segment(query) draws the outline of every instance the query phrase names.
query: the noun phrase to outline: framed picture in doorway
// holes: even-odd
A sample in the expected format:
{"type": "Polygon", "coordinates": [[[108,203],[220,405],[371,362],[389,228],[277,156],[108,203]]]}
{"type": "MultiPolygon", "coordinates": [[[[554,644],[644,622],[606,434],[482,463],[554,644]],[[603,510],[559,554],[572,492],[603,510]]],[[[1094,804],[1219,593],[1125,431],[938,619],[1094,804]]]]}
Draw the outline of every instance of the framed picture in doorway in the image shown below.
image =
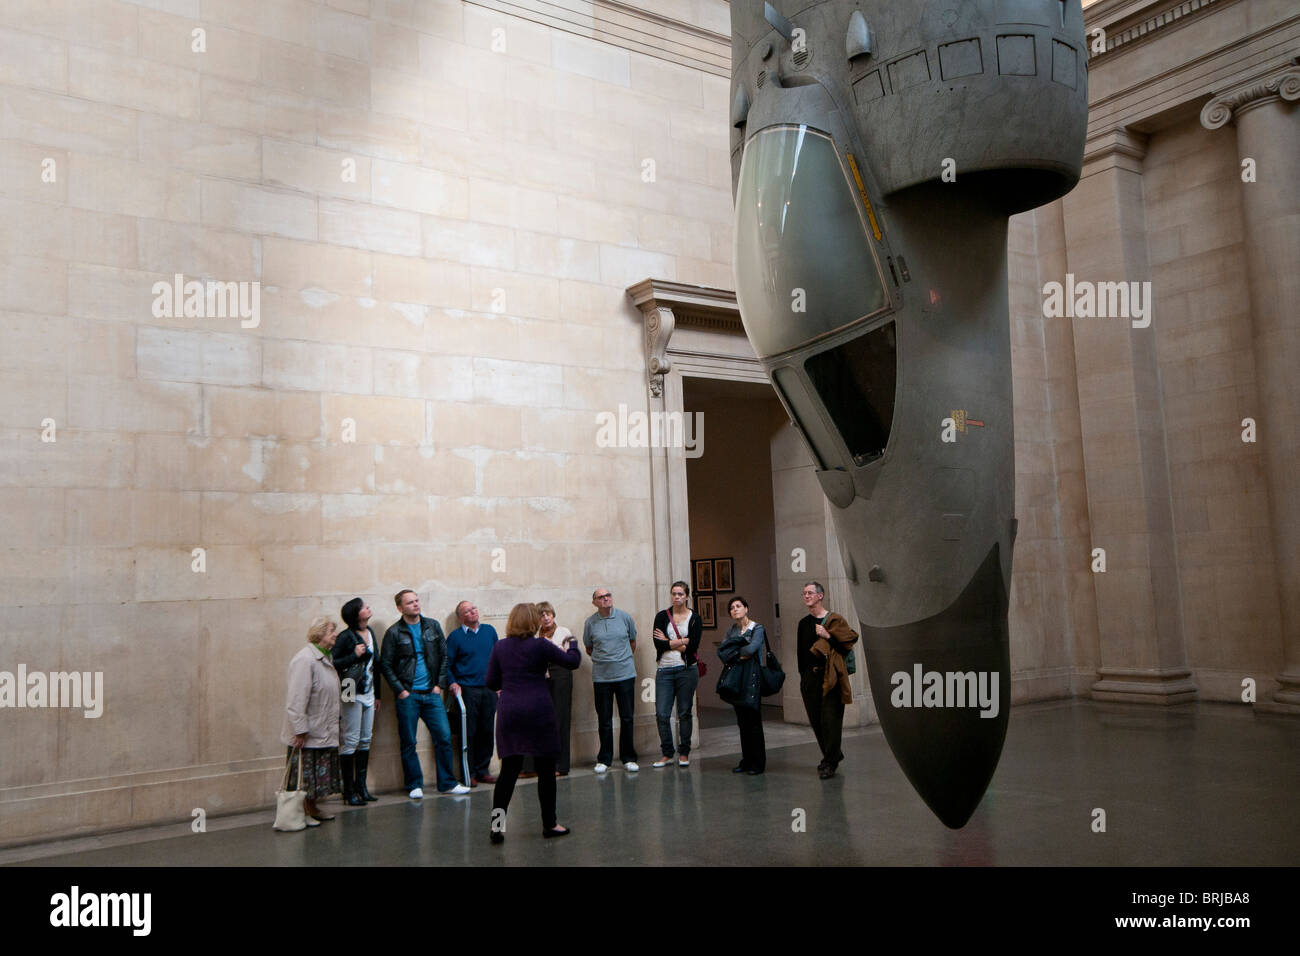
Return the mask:
{"type": "Polygon", "coordinates": [[[696,610],[700,615],[702,627],[708,629],[716,629],[717,625],[714,594],[697,596],[696,601],[696,610]]]}
{"type": "Polygon", "coordinates": [[[693,561],[694,587],[697,594],[712,592],[714,588],[713,563],[712,559],[698,559],[693,561]]]}
{"type": "Polygon", "coordinates": [[[734,591],[733,580],[733,558],[714,558],[714,577],[715,590],[720,593],[729,593],[734,591]]]}

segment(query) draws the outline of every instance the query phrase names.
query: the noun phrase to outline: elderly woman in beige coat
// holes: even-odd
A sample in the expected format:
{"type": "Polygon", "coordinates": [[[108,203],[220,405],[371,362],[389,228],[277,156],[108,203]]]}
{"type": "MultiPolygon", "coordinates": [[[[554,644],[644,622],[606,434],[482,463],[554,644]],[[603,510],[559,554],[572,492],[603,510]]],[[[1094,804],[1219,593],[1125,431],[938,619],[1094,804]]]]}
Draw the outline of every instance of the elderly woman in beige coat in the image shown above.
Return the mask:
{"type": "Polygon", "coordinates": [[[320,825],[318,821],[334,819],[334,815],[322,813],[316,802],[320,798],[341,792],[341,775],[338,749],[339,735],[340,682],[330,654],[337,637],[335,622],[325,617],[318,617],[308,629],[307,644],[289,662],[286,712],[281,741],[289,747],[290,775],[288,790],[302,789],[308,792],[303,806],[310,826],[320,825]],[[300,747],[302,751],[302,786],[297,783],[298,767],[297,751],[300,747]]]}

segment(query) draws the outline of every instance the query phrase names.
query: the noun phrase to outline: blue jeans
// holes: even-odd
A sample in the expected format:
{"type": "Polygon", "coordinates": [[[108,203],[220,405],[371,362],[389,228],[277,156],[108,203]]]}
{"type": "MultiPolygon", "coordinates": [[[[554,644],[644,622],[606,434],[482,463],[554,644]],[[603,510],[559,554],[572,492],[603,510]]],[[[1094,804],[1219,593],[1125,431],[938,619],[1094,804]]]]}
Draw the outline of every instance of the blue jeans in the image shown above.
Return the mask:
{"type": "Polygon", "coordinates": [[[664,757],[672,757],[674,753],[671,723],[671,716],[675,698],[678,720],[678,753],[685,758],[690,753],[693,728],[692,703],[699,680],[698,668],[694,665],[680,665],[657,669],[655,681],[656,718],[661,740],[661,750],[664,757]]]}
{"type": "Polygon", "coordinates": [[[457,784],[452,772],[451,734],[445,708],[437,692],[412,692],[404,699],[396,699],[395,705],[400,741],[400,750],[407,793],[416,788],[423,788],[423,772],[416,749],[419,722],[423,720],[433,738],[438,792],[446,792],[457,784]]]}

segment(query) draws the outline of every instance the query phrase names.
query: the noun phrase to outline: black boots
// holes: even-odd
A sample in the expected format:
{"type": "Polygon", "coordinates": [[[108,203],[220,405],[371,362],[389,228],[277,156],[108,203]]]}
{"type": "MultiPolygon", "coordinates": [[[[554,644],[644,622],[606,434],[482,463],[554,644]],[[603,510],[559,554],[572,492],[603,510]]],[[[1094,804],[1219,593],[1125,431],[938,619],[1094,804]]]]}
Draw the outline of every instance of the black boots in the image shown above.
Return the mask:
{"type": "Polygon", "coordinates": [[[357,750],[355,754],[355,792],[359,794],[365,802],[375,802],[379,799],[369,791],[367,785],[367,774],[369,750],[357,750]]]}
{"type": "Polygon", "coordinates": [[[343,798],[346,805],[351,806],[365,806],[365,801],[359,792],[354,780],[356,760],[354,754],[339,755],[343,779],[343,798]]]}
{"type": "Polygon", "coordinates": [[[359,750],[352,754],[340,755],[340,763],[343,780],[343,797],[345,805],[355,807],[364,806],[369,802],[375,802],[378,798],[369,792],[366,784],[369,750],[359,750]]]}

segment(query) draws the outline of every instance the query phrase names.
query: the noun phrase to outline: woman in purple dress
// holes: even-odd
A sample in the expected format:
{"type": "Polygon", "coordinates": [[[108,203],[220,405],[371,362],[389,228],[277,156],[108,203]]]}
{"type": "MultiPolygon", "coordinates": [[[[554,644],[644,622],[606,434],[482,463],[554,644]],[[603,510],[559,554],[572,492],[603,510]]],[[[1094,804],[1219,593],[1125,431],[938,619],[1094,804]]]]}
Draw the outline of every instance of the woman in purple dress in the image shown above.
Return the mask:
{"type": "Polygon", "coordinates": [[[504,842],[507,810],[525,756],[533,756],[538,775],[538,793],[542,816],[543,836],[548,838],[567,835],[571,830],[557,825],[555,763],[560,747],[556,718],[546,679],[548,665],[558,665],[573,670],[580,666],[581,656],[569,638],[563,651],[549,640],[533,640],[541,621],[537,606],[530,604],[516,604],[508,617],[506,638],[493,646],[486,674],[486,687],[499,692],[496,725],[497,752],[501,760],[501,770],[495,785],[490,838],[495,845],[504,842]]]}

